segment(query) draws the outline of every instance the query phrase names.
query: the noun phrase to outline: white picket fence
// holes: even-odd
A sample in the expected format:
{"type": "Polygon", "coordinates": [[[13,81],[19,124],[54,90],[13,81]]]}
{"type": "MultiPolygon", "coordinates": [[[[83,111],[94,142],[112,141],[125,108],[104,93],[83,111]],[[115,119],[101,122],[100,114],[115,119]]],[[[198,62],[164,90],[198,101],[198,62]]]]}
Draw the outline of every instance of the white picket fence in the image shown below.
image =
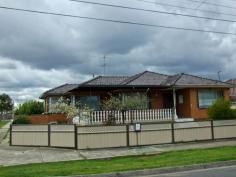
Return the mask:
{"type": "Polygon", "coordinates": [[[112,118],[115,122],[119,124],[123,123],[142,122],[146,122],[165,121],[172,120],[173,116],[173,110],[171,109],[151,109],[147,110],[119,110],[99,111],[94,111],[90,113],[90,124],[100,124],[108,121],[109,118],[112,118]]]}

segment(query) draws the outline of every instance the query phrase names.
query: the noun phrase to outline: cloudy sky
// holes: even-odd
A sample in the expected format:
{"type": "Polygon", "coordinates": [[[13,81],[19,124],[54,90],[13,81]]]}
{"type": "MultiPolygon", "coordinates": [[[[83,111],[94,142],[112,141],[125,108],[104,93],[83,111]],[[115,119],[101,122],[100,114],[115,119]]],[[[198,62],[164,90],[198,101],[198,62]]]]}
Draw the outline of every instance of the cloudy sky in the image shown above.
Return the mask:
{"type": "MultiPolygon", "coordinates": [[[[0,9],[0,93],[6,93],[12,96],[17,103],[31,99],[36,99],[44,90],[66,83],[78,83],[90,78],[94,75],[103,75],[102,56],[107,55],[107,75],[129,75],[148,70],[169,74],[183,72],[205,76],[212,78],[217,78],[217,71],[222,71],[221,78],[226,79],[236,77],[236,35],[226,35],[146,27],[132,25],[95,21],[65,17],[37,14],[0,9]]],[[[75,15],[145,23],[151,24],[209,30],[236,33],[236,23],[225,22],[177,16],[115,8],[75,2],[67,0],[1,0],[0,6],[4,6],[75,15]]],[[[216,18],[235,20],[235,16],[207,13],[197,9],[236,15],[236,0],[209,0],[205,2],[222,4],[231,8],[210,5],[190,0],[146,0],[149,1],[187,7],[197,10],[189,10],[143,2],[136,0],[85,0],[87,1],[100,2],[133,7],[164,11],[216,18]]]]}

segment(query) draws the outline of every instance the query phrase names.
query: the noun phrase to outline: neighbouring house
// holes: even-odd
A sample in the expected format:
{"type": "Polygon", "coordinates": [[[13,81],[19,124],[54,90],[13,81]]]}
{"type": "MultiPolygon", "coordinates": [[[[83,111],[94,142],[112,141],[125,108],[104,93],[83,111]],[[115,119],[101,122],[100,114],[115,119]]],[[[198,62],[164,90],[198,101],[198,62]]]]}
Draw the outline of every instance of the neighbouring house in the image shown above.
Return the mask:
{"type": "Polygon", "coordinates": [[[227,82],[228,83],[232,85],[233,85],[230,89],[229,94],[230,100],[232,103],[232,108],[236,109],[236,79],[231,79],[225,82],[227,82]]]}
{"type": "Polygon", "coordinates": [[[230,88],[229,96],[231,101],[232,101],[232,103],[236,104],[236,79],[231,79],[227,81],[226,82],[232,85],[234,86],[230,88]]]}
{"type": "Polygon", "coordinates": [[[164,109],[173,108],[175,117],[182,118],[187,118],[202,119],[207,118],[207,108],[217,99],[222,97],[229,100],[229,89],[233,86],[229,83],[223,82],[183,73],[174,75],[166,75],[148,71],[146,71],[132,76],[99,76],[80,84],[65,84],[49,90],[42,94],[40,98],[45,100],[45,112],[51,112],[51,105],[56,103],[61,96],[68,98],[72,104],[76,105],[78,101],[82,104],[85,104],[94,110],[101,110],[100,105],[101,101],[109,97],[111,95],[122,95],[121,99],[125,99],[137,93],[141,96],[140,100],[146,99],[146,109],[164,109]]]}

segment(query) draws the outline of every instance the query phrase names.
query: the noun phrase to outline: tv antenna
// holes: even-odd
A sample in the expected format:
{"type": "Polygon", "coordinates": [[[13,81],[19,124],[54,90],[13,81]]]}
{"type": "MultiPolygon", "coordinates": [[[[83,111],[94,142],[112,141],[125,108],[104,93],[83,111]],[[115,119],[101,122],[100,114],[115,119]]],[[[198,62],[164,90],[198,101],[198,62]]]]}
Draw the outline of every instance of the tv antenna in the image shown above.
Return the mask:
{"type": "Polygon", "coordinates": [[[103,74],[105,77],[106,73],[106,70],[108,65],[107,62],[107,56],[105,54],[103,57],[103,65],[102,63],[103,70],[103,74]]]}
{"type": "Polygon", "coordinates": [[[218,80],[221,81],[221,75],[222,71],[218,71],[217,74],[218,72],[218,80]]]}

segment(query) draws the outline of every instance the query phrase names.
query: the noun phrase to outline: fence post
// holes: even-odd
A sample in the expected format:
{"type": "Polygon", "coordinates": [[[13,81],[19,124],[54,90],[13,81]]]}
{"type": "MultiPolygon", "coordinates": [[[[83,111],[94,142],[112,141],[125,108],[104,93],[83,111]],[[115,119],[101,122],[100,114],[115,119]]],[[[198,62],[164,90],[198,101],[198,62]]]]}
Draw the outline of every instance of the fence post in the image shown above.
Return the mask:
{"type": "Polygon", "coordinates": [[[126,128],[126,133],[127,147],[131,146],[130,145],[130,141],[129,134],[129,125],[127,123],[126,128]]]}
{"type": "Polygon", "coordinates": [[[124,125],[125,123],[125,110],[122,109],[121,111],[122,113],[122,121],[124,125]]]}
{"type": "Polygon", "coordinates": [[[51,126],[52,125],[48,124],[48,147],[52,146],[51,145],[51,126]]]}
{"type": "Polygon", "coordinates": [[[75,123],[74,128],[74,138],[75,148],[77,151],[78,147],[78,136],[77,138],[78,135],[77,130],[77,126],[75,123]]]}
{"type": "Polygon", "coordinates": [[[172,116],[171,127],[172,139],[172,143],[175,143],[175,133],[174,128],[175,114],[175,109],[173,106],[172,111],[172,116]]]}
{"type": "Polygon", "coordinates": [[[10,138],[9,145],[12,146],[12,123],[10,126],[10,138]]]}
{"type": "Polygon", "coordinates": [[[130,114],[131,118],[130,116],[131,119],[131,123],[133,123],[133,110],[129,110],[130,114]]]}
{"type": "Polygon", "coordinates": [[[212,140],[215,140],[214,133],[214,123],[212,119],[211,122],[211,130],[212,140]]]}
{"type": "Polygon", "coordinates": [[[174,122],[172,120],[171,124],[171,128],[172,138],[172,143],[175,143],[175,133],[174,129],[175,131],[174,126],[174,122]]]}
{"type": "MultiPolygon", "coordinates": [[[[89,117],[90,115],[89,122],[91,125],[92,123],[92,118],[93,120],[92,115],[92,111],[89,111],[89,117]]],[[[79,123],[80,123],[80,122],[79,121],[79,123]]]]}

